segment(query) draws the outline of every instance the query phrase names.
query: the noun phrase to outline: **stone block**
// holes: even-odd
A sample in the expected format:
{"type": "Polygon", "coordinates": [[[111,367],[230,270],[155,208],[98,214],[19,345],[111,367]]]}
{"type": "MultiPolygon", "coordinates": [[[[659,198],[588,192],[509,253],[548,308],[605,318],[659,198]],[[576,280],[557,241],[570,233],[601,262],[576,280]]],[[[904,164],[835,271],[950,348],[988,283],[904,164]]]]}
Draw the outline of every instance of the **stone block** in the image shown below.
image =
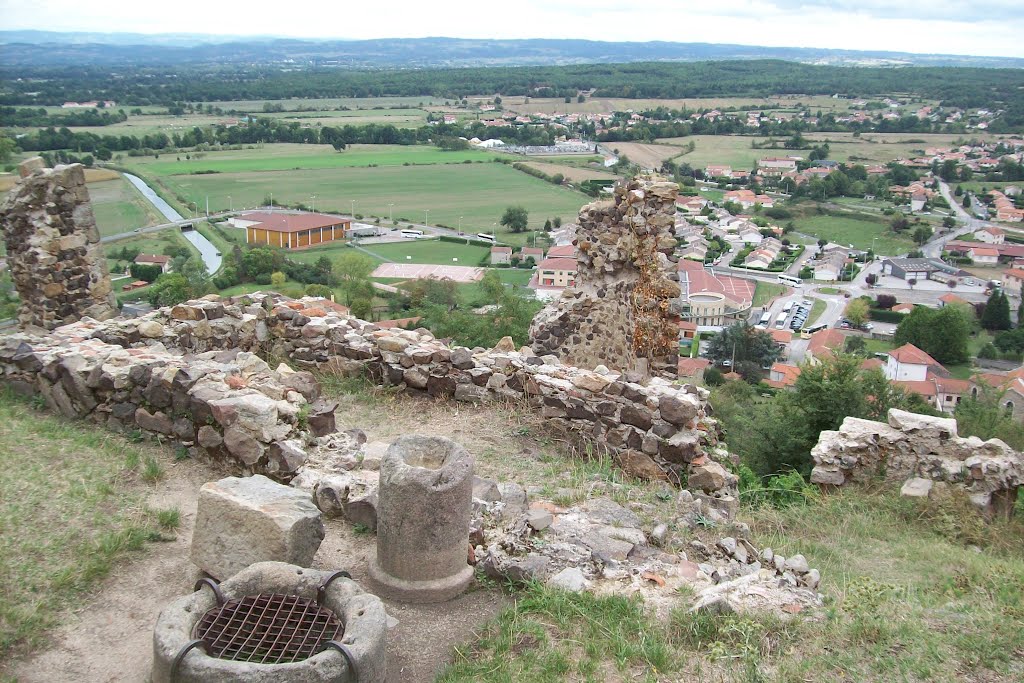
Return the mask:
{"type": "Polygon", "coordinates": [[[245,478],[231,477],[205,484],[200,491],[195,528],[192,535],[191,560],[202,570],[220,580],[226,580],[254,562],[276,561],[309,567],[325,535],[321,514],[312,501],[309,493],[279,484],[261,475],[245,478]]]}

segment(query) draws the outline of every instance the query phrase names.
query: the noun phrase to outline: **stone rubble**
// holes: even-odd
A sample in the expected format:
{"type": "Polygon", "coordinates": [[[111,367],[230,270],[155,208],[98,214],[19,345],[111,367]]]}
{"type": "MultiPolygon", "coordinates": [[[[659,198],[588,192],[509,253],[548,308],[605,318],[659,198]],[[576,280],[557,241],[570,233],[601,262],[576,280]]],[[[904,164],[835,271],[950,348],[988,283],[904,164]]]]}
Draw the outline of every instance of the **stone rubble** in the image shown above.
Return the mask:
{"type": "Polygon", "coordinates": [[[977,507],[989,515],[1008,516],[1012,514],[1019,488],[1024,482],[1024,456],[998,439],[983,441],[976,437],[958,437],[956,419],[928,416],[892,409],[888,415],[888,424],[851,417],[846,417],[838,431],[823,431],[811,454],[815,464],[810,481],[825,487],[843,486],[856,482],[869,482],[882,476],[885,480],[902,484],[902,495],[926,498],[934,487],[949,485],[963,488],[977,507]]]}
{"type": "MultiPolygon", "coordinates": [[[[534,319],[530,332],[532,348],[539,355],[553,354],[570,364],[589,368],[602,365],[630,374],[675,377],[677,373],[680,288],[671,258],[677,242],[673,235],[677,184],[653,175],[616,183],[613,202],[595,202],[581,208],[576,236],[577,270],[575,285],[564,290],[561,297],[544,308],[534,319]]],[[[599,387],[584,385],[590,391],[600,391],[599,387]]]]}
{"type": "Polygon", "coordinates": [[[0,207],[0,229],[5,244],[8,264],[20,301],[18,320],[21,327],[33,326],[49,330],[87,316],[97,319],[107,319],[116,316],[118,312],[106,261],[100,247],[100,238],[90,202],[82,165],[76,164],[47,169],[40,157],[32,157],[19,165],[21,179],[7,195],[0,207]]]}
{"type": "Polygon", "coordinates": [[[264,473],[286,482],[331,447],[318,441],[334,433],[333,403],[320,398],[314,377],[282,365],[272,371],[256,354],[285,358],[295,366],[344,374],[365,374],[378,383],[399,386],[406,391],[474,403],[505,401],[527,403],[567,436],[612,452],[646,456],[647,472],[677,484],[694,475],[703,487],[701,495],[715,499],[723,510],[736,508],[736,478],[710,464],[732,459],[719,442],[719,428],[707,403],[708,391],[691,384],[676,385],[660,377],[645,379],[601,369],[601,373],[563,364],[553,355],[538,357],[528,348],[502,351],[448,346],[426,330],[382,329],[366,321],[325,311],[322,300],[307,298],[295,301],[276,295],[259,293],[233,299],[211,296],[155,311],[139,318],[98,321],[88,318],[59,328],[45,338],[21,333],[0,338],[0,379],[27,394],[41,393],[55,410],[119,429],[141,429],[170,436],[197,454],[232,458],[247,471],[264,473]]]}

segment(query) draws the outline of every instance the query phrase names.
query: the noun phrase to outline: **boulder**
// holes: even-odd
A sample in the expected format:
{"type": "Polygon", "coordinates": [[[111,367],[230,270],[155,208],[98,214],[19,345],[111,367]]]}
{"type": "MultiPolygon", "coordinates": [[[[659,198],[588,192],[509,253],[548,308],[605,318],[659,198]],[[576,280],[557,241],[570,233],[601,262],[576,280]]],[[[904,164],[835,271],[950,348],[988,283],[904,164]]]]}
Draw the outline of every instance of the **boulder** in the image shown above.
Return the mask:
{"type": "Polygon", "coordinates": [[[222,582],[255,562],[277,561],[309,568],[325,534],[321,514],[312,501],[309,493],[279,484],[263,476],[257,475],[245,478],[231,477],[205,484],[200,491],[195,527],[192,535],[191,560],[201,569],[222,582]]]}
{"type": "Polygon", "coordinates": [[[633,477],[643,480],[663,480],[667,479],[667,475],[663,469],[647,454],[631,449],[622,452],[618,457],[618,462],[623,471],[633,477]]]}
{"type": "Polygon", "coordinates": [[[932,480],[918,477],[914,477],[907,480],[902,486],[899,494],[904,497],[921,498],[927,498],[930,494],[934,483],[932,480]]]}
{"type": "Polygon", "coordinates": [[[712,461],[707,461],[698,465],[691,465],[687,484],[690,489],[701,490],[707,492],[712,492],[720,490],[725,487],[729,474],[719,463],[712,461]]]}

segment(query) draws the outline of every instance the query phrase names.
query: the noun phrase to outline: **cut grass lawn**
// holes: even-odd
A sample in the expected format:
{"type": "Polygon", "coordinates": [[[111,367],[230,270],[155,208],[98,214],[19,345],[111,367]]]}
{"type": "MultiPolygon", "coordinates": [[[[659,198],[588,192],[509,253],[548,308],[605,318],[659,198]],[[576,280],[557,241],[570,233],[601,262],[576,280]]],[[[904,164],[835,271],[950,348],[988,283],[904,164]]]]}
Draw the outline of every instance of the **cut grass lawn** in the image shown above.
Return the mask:
{"type": "Polygon", "coordinates": [[[145,199],[137,189],[123,178],[90,183],[88,189],[97,226],[101,236],[113,235],[166,222],[149,201],[145,199]]]}
{"type": "Polygon", "coordinates": [[[704,681],[869,681],[1018,681],[1024,674],[1024,555],[1018,541],[1024,531],[1020,521],[986,524],[965,499],[946,495],[922,502],[899,497],[897,490],[876,491],[850,490],[782,510],[743,508],[740,517],[752,527],[754,544],[790,556],[799,552],[821,570],[826,606],[812,614],[802,613],[786,619],[763,613],[719,615],[688,612],[684,594],[666,617],[658,618],[638,597],[580,595],[531,585],[466,647],[457,649],[455,661],[438,679],[445,683],[531,681],[681,680],[704,681]]]}
{"type": "MultiPolygon", "coordinates": [[[[478,267],[489,258],[490,247],[462,244],[438,240],[406,240],[406,241],[388,244],[372,244],[361,247],[385,260],[400,263],[414,263],[478,267]]],[[[317,250],[309,250],[315,254],[317,250]]]]}
{"type": "Polygon", "coordinates": [[[0,465],[5,473],[0,480],[0,660],[41,643],[45,629],[51,627],[62,610],[75,605],[126,553],[140,549],[147,540],[158,540],[160,526],[175,525],[173,512],[146,511],[143,503],[144,479],[162,477],[161,459],[167,456],[155,448],[133,443],[119,436],[37,410],[32,404],[0,388],[0,465]]]}
{"type": "Polygon", "coordinates": [[[467,161],[492,161],[494,153],[476,150],[445,151],[431,145],[353,145],[339,152],[329,145],[307,145],[276,143],[253,149],[206,152],[201,159],[186,160],[182,155],[180,161],[165,154],[159,159],[138,156],[130,164],[151,175],[161,176],[203,173],[231,173],[251,171],[284,171],[298,169],[322,169],[379,166],[402,166],[408,164],[455,164],[467,161]]]}
{"type": "Polygon", "coordinates": [[[843,245],[852,245],[856,249],[869,250],[874,246],[875,253],[886,255],[895,255],[908,252],[917,247],[912,240],[899,237],[892,233],[887,223],[855,215],[846,216],[826,215],[818,215],[794,219],[796,230],[843,245]]]}
{"type": "Polygon", "coordinates": [[[804,327],[809,327],[814,325],[825,310],[827,306],[826,301],[816,298],[812,298],[812,305],[810,313],[808,314],[807,321],[804,327]]]}
{"type": "Polygon", "coordinates": [[[357,214],[387,218],[391,214],[398,220],[422,223],[426,209],[430,224],[457,227],[461,216],[463,230],[468,233],[497,232],[500,240],[515,245],[525,244],[528,233],[509,234],[498,223],[507,207],[521,205],[529,211],[529,230],[540,230],[547,218],[559,217],[566,223],[576,220],[580,207],[593,200],[588,196],[532,177],[502,163],[363,168],[307,169],[295,171],[261,171],[152,178],[167,187],[171,194],[194,199],[209,196],[211,211],[227,209],[229,195],[234,206],[257,206],[271,192],[276,202],[288,204],[310,203],[312,195],[316,195],[316,206],[320,211],[350,213],[353,198],[357,214]]]}
{"type": "Polygon", "coordinates": [[[752,307],[765,307],[773,299],[790,291],[790,288],[781,284],[757,281],[752,303],[752,307]]]}

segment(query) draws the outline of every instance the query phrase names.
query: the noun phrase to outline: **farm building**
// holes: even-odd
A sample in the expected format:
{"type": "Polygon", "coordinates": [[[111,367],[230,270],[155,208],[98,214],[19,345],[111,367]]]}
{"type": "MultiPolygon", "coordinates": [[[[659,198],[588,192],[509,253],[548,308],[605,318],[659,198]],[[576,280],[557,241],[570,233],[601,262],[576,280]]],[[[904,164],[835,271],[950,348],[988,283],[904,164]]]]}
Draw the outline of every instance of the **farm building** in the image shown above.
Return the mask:
{"type": "Polygon", "coordinates": [[[346,239],[351,228],[351,219],[313,213],[275,213],[251,212],[241,216],[245,223],[246,241],[250,244],[263,244],[288,249],[302,249],[334,241],[346,239]]]}

